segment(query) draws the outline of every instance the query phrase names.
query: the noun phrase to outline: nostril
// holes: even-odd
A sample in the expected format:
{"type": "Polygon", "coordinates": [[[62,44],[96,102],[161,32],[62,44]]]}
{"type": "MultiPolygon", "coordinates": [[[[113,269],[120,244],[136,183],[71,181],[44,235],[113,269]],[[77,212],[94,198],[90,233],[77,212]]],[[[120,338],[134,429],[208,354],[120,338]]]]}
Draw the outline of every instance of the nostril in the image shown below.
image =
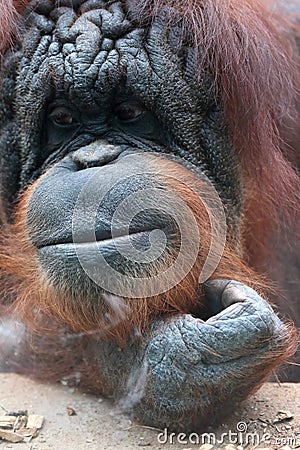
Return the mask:
{"type": "Polygon", "coordinates": [[[117,158],[122,151],[121,147],[117,145],[110,144],[106,141],[102,140],[98,140],[74,152],[72,156],[73,161],[76,163],[79,169],[85,169],[91,167],[98,167],[107,164],[117,158]]]}

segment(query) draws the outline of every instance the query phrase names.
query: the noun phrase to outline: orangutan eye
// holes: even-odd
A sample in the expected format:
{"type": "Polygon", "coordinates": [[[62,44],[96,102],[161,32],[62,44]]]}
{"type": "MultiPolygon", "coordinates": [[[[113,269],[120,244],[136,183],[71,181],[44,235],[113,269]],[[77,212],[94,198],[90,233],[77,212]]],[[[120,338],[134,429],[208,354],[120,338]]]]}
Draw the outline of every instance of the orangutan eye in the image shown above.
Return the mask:
{"type": "Polygon", "coordinates": [[[49,116],[50,119],[54,125],[62,127],[69,127],[74,125],[77,123],[77,119],[73,113],[71,111],[64,107],[58,107],[54,109],[53,109],[49,116]]]}
{"type": "Polygon", "coordinates": [[[123,102],[115,107],[114,111],[115,117],[116,117],[118,121],[125,123],[132,123],[137,121],[141,119],[144,115],[146,111],[145,110],[142,106],[136,102],[123,102]]]}

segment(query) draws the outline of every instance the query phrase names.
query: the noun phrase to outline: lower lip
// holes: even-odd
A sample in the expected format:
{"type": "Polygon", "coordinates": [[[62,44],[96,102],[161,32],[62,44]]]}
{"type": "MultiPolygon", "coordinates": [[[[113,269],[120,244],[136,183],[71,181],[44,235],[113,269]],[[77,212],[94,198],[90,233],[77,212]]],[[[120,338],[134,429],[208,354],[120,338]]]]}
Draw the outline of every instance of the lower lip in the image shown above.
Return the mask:
{"type": "Polygon", "coordinates": [[[144,247],[145,248],[149,246],[149,236],[152,230],[134,233],[129,235],[118,236],[114,238],[91,242],[78,242],[49,245],[43,247],[39,249],[39,253],[60,257],[66,257],[70,259],[81,257],[88,257],[89,261],[99,258],[99,253],[103,256],[111,256],[118,252],[122,253],[122,249],[124,252],[135,244],[140,247],[144,247]]]}

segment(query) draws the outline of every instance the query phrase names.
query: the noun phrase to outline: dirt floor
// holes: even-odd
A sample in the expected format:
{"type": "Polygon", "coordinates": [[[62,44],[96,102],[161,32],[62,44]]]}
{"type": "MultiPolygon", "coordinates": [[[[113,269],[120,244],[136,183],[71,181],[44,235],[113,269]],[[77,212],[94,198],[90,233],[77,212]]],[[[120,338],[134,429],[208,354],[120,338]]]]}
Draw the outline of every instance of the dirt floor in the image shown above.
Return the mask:
{"type": "Polygon", "coordinates": [[[38,429],[36,437],[31,437],[34,433],[28,423],[25,434],[23,425],[23,434],[27,442],[16,443],[0,440],[0,450],[113,450],[158,449],[165,450],[192,449],[208,450],[220,448],[228,450],[259,449],[289,449],[300,448],[300,384],[284,384],[280,385],[273,383],[266,384],[255,396],[243,404],[239,411],[235,411],[220,427],[207,430],[207,434],[201,435],[192,434],[188,436],[180,435],[175,436],[171,435],[167,436],[163,430],[155,430],[132,423],[129,418],[117,413],[109,401],[96,397],[85,395],[73,388],[61,385],[52,385],[36,382],[24,377],[12,374],[0,374],[0,435],[14,436],[19,432],[14,433],[5,422],[15,422],[12,413],[16,413],[18,423],[23,422],[25,410],[38,429]],[[37,423],[42,421],[40,416],[44,416],[43,425],[37,423]]]}

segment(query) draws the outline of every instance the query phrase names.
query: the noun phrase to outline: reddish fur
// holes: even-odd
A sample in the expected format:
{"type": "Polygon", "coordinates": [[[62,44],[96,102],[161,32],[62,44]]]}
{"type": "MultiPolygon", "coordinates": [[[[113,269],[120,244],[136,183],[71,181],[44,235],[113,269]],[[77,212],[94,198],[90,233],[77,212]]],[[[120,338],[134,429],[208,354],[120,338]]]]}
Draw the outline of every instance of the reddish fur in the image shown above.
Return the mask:
{"type": "MultiPolygon", "coordinates": [[[[183,33],[187,34],[196,52],[200,49],[199,76],[203,62],[208,64],[215,76],[215,82],[223,102],[224,114],[230,130],[236,152],[243,168],[245,201],[242,233],[245,244],[244,257],[254,266],[264,257],[266,236],[276,229],[283,216],[291,223],[296,223],[299,180],[287,157],[288,151],[278,131],[287,128],[296,118],[296,99],[299,70],[296,65],[291,37],[287,31],[288,24],[281,15],[254,0],[173,0],[172,5],[182,18],[183,33]]],[[[75,331],[87,333],[98,331],[104,324],[91,308],[80,311],[68,301],[62,302],[48,285],[43,284],[34,249],[28,241],[24,225],[26,206],[32,188],[28,189],[20,204],[15,225],[5,226],[0,265],[5,274],[4,289],[6,296],[12,295],[17,297],[16,312],[32,325],[48,326],[48,320],[53,314],[75,331]],[[43,311],[41,324],[33,324],[33,311],[43,311]]],[[[193,312],[199,303],[197,280],[202,260],[210,243],[210,232],[203,205],[179,184],[171,187],[188,202],[198,218],[201,240],[202,252],[194,269],[181,284],[162,297],[130,302],[132,314],[125,323],[113,330],[114,337],[121,343],[134,324],[142,331],[152,316],[164,313],[193,312]]],[[[238,280],[253,287],[261,294],[269,290],[266,285],[236,254],[228,242],[221,261],[213,276],[238,280]]],[[[9,46],[17,31],[18,15],[30,1],[13,1],[15,10],[8,1],[2,7],[0,18],[0,53],[4,52],[9,46]]],[[[162,8],[171,3],[166,0],[127,1],[138,21],[148,21],[162,13],[162,8]]],[[[291,355],[296,335],[291,330],[291,346],[283,357],[291,355]]],[[[50,322],[48,327],[56,332],[58,324],[50,322]]]]}
{"type": "Polygon", "coordinates": [[[18,25],[19,17],[18,13],[22,13],[27,5],[29,4],[29,0],[16,0],[12,1],[10,0],[6,0],[1,3],[0,22],[0,56],[4,53],[12,42],[17,33],[17,29],[18,25]]]}

